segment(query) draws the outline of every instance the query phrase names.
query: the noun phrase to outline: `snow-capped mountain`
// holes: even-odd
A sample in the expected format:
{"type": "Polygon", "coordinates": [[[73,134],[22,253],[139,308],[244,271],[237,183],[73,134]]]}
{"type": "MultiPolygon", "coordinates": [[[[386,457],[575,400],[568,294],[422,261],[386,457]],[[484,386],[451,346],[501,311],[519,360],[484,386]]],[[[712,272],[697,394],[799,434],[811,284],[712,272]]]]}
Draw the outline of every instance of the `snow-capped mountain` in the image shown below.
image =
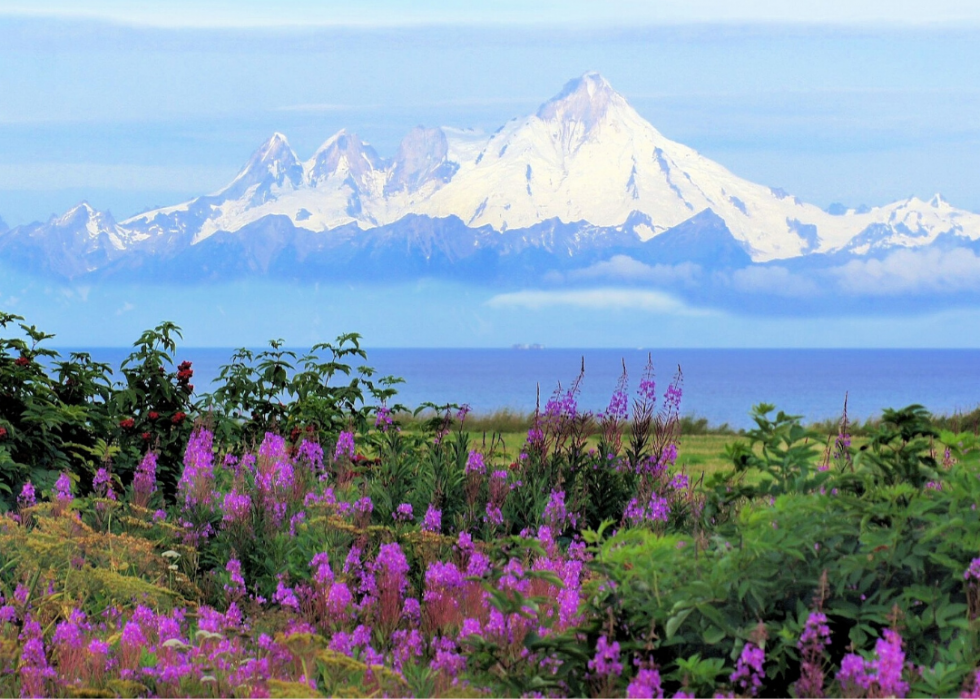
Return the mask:
{"type": "Polygon", "coordinates": [[[571,81],[533,114],[510,121],[492,135],[446,128],[413,128],[391,159],[383,158],[354,134],[343,130],[327,139],[307,161],[301,161],[282,134],[276,133],[256,151],[238,175],[221,191],[178,205],[142,213],[119,224],[85,206],[49,222],[0,232],[0,257],[27,258],[70,277],[112,267],[136,268],[144,258],[195,260],[211,269],[227,267],[230,262],[204,258],[232,254],[252,256],[242,269],[269,271],[281,260],[310,261],[333,268],[332,261],[352,259],[372,246],[389,250],[373,259],[394,260],[400,246],[402,257],[445,251],[447,263],[489,255],[524,260],[518,267],[554,266],[562,255],[592,260],[586,250],[631,248],[633,257],[657,262],[651,251],[711,260],[701,246],[722,246],[725,264],[760,263],[822,254],[862,256],[929,245],[939,240],[969,242],[980,240],[980,215],[954,208],[938,195],[927,202],[915,198],[862,212],[851,210],[834,215],[778,189],[746,181],[688,147],[667,138],[645,120],[596,72],[571,81]]]}
{"type": "Polygon", "coordinates": [[[38,269],[57,275],[72,278],[103,268],[137,248],[148,238],[147,234],[135,228],[121,226],[114,221],[110,214],[96,211],[87,202],[83,202],[59,217],[53,217],[44,224],[36,223],[6,231],[0,230],[0,249],[4,258],[19,259],[38,269]]]}

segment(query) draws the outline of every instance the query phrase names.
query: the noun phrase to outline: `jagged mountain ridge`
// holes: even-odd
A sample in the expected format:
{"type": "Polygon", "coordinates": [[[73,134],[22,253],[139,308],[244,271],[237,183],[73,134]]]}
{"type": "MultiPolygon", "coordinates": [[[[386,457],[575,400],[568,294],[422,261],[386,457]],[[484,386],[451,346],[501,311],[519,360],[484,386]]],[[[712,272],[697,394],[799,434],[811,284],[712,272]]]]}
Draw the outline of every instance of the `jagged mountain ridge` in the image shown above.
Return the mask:
{"type": "Polygon", "coordinates": [[[413,128],[391,159],[384,158],[346,129],[330,137],[307,161],[300,161],[283,134],[276,133],[256,151],[235,178],[222,190],[186,203],[146,212],[118,223],[84,205],[48,222],[0,232],[0,256],[67,277],[140,268],[163,270],[177,259],[241,273],[274,273],[280,268],[270,260],[293,256],[295,263],[311,268],[315,258],[323,269],[337,269],[338,261],[358,259],[370,245],[380,249],[373,257],[410,270],[432,265],[432,240],[436,251],[461,250],[445,258],[445,265],[463,264],[463,247],[497,258],[532,259],[533,255],[516,240],[538,251],[538,263],[566,267],[565,254],[586,265],[590,249],[605,250],[604,237],[627,236],[635,253],[645,260],[657,249],[660,260],[703,259],[727,266],[823,255],[863,256],[902,247],[920,247],[942,240],[969,244],[980,239],[980,216],[954,208],[938,195],[927,203],[914,198],[864,212],[850,210],[835,216],[779,190],[745,181],[689,148],[666,138],[644,119],[596,72],[575,79],[533,114],[509,122],[491,136],[449,129],[413,128]],[[549,226],[592,234],[566,234],[567,245],[540,233],[549,226]],[[699,238],[694,232],[706,211],[713,216],[707,228],[718,234],[699,238]],[[242,261],[204,260],[209,255],[246,255],[242,261]],[[204,244],[215,235],[223,244],[204,244]],[[421,220],[428,234],[418,235],[421,220]]]}

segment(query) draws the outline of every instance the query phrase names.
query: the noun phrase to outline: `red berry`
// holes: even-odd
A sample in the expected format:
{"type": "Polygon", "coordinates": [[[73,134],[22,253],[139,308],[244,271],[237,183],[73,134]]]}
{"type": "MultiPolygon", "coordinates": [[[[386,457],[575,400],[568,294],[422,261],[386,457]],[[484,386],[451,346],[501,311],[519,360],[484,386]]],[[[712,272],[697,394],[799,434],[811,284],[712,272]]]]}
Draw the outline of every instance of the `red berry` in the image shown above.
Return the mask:
{"type": "Polygon", "coordinates": [[[124,429],[132,429],[135,424],[134,418],[125,418],[119,422],[119,426],[124,429]]]}
{"type": "Polygon", "coordinates": [[[173,416],[171,420],[174,425],[179,424],[186,418],[186,414],[182,412],[178,411],[173,416]]]}
{"type": "Polygon", "coordinates": [[[154,420],[158,419],[160,414],[156,411],[150,411],[148,414],[149,419],[154,420]]]}
{"type": "Polygon", "coordinates": [[[141,436],[144,441],[148,441],[150,440],[152,435],[148,432],[145,432],[141,434],[141,436]]]}
{"type": "Polygon", "coordinates": [[[7,437],[8,433],[6,429],[7,428],[0,427],[0,441],[5,440],[7,437]]]}
{"type": "Polygon", "coordinates": [[[25,356],[21,356],[15,360],[15,364],[19,366],[26,366],[30,364],[30,359],[25,356]]]}

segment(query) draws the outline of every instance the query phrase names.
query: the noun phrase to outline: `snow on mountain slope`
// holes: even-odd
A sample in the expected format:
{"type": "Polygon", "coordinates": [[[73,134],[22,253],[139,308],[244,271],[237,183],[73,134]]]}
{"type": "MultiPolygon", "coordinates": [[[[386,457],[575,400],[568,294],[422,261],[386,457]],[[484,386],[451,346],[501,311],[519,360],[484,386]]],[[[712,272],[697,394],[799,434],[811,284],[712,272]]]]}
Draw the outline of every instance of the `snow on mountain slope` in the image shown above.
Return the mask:
{"type": "Polygon", "coordinates": [[[553,218],[565,223],[583,221],[602,227],[621,226],[635,211],[646,215],[651,223],[633,229],[645,240],[674,227],[707,209],[716,213],[755,262],[842,250],[858,254],[887,247],[924,245],[949,232],[974,240],[980,239],[980,216],[954,208],[938,197],[927,203],[915,198],[862,213],[851,211],[837,217],[777,189],[746,181],[688,147],[667,138],[646,121],[596,72],[570,81],[559,94],[529,116],[509,122],[491,136],[450,129],[412,129],[393,158],[387,161],[353,134],[342,131],[328,139],[306,163],[299,162],[283,135],[277,134],[259,148],[233,182],[218,193],[179,206],[147,212],[122,223],[151,236],[191,236],[194,244],[219,231],[234,232],[271,215],[288,217],[295,226],[313,231],[325,231],[354,223],[363,230],[386,225],[412,214],[441,218],[456,216],[471,227],[489,226],[498,231],[528,228],[553,218]]]}
{"type": "Polygon", "coordinates": [[[25,254],[27,258],[36,260],[40,266],[63,276],[74,277],[93,271],[124,255],[149,237],[145,232],[121,226],[115,222],[109,214],[97,211],[84,201],[59,217],[52,217],[48,222],[19,227],[5,232],[0,241],[0,250],[6,255],[25,254]]]}

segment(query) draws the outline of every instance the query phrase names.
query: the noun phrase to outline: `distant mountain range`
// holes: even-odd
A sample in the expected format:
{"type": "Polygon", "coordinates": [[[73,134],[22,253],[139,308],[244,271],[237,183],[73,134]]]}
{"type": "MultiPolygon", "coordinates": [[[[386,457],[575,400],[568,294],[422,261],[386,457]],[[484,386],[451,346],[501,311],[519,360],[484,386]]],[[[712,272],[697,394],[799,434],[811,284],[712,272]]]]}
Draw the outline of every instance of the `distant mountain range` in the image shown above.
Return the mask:
{"type": "Polygon", "coordinates": [[[905,249],[980,247],[980,215],[954,208],[938,195],[926,202],[915,198],[867,210],[821,209],[780,190],[746,181],[688,147],[665,138],[596,72],[571,81],[532,115],[511,120],[491,135],[449,128],[415,128],[404,139],[394,157],[386,160],[352,133],[342,131],[330,137],[307,161],[300,161],[282,134],[276,133],[254,153],[240,173],[223,190],[177,205],[149,211],[119,222],[83,203],[57,218],[9,229],[0,221],[0,263],[61,278],[156,281],[223,280],[259,274],[286,279],[333,280],[359,278],[402,279],[431,276],[486,283],[582,278],[582,272],[615,261],[621,270],[625,261],[645,269],[691,263],[702,270],[735,270],[759,266],[817,267],[878,258],[905,249]]]}

